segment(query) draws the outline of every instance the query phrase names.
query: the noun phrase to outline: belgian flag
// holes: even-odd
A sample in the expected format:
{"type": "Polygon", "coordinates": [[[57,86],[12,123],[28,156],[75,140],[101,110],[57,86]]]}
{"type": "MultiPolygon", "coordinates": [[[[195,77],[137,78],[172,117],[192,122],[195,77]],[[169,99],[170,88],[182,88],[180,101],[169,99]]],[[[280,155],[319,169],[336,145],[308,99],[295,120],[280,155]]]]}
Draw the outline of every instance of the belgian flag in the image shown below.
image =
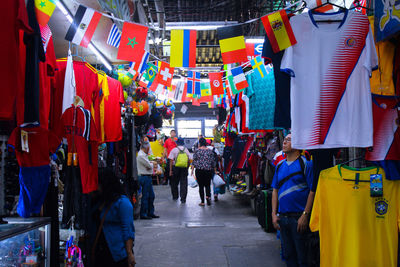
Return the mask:
{"type": "Polygon", "coordinates": [[[236,26],[222,27],[217,29],[217,34],[219,41],[223,63],[226,64],[245,62],[248,61],[244,37],[242,27],[241,25],[234,25],[236,26]]]}

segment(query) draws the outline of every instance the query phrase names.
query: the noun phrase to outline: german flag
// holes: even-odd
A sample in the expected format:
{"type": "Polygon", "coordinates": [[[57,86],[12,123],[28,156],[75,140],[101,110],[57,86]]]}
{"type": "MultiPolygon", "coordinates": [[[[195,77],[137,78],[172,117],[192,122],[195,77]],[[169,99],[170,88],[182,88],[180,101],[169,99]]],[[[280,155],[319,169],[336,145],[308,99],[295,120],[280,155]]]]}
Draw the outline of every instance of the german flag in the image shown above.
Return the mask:
{"type": "Polygon", "coordinates": [[[266,32],[271,44],[274,53],[277,53],[297,43],[288,18],[285,10],[284,9],[273,13],[269,15],[263,16],[261,19],[266,32]]]}
{"type": "Polygon", "coordinates": [[[241,25],[236,25],[234,26],[218,28],[217,30],[217,34],[219,41],[223,63],[226,64],[245,62],[248,60],[247,55],[244,37],[242,27],[241,25]]]}

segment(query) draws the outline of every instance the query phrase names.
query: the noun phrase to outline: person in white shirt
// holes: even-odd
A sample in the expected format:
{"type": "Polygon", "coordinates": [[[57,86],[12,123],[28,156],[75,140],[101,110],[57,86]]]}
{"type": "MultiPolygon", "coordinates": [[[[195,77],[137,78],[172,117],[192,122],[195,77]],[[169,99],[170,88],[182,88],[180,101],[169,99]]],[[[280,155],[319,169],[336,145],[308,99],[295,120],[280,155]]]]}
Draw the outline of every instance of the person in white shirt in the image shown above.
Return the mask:
{"type": "Polygon", "coordinates": [[[188,182],[187,178],[188,174],[188,168],[190,163],[192,159],[192,156],[184,145],[184,138],[178,138],[177,142],[177,147],[173,148],[168,156],[170,167],[171,186],[171,191],[173,200],[178,200],[180,194],[181,203],[183,204],[186,203],[187,191],[188,182]],[[180,185],[179,195],[178,194],[178,185],[180,185]]]}
{"type": "Polygon", "coordinates": [[[140,216],[141,219],[147,219],[158,218],[160,217],[154,214],[154,202],[155,196],[153,188],[152,181],[153,170],[156,170],[157,166],[157,163],[149,160],[149,156],[150,144],[147,140],[141,143],[141,148],[137,156],[137,164],[139,183],[142,188],[142,194],[140,216]]]}

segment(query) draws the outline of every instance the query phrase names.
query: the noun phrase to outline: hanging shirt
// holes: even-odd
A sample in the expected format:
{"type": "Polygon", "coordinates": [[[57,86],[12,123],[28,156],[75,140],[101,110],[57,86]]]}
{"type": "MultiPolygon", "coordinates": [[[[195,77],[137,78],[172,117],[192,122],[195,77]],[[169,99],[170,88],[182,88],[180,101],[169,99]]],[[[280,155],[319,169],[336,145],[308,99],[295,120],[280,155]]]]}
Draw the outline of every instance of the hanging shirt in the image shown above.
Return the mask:
{"type": "Polygon", "coordinates": [[[98,186],[98,141],[99,141],[92,117],[89,111],[80,106],[76,107],[72,106],[63,113],[61,119],[59,129],[57,130],[58,136],[67,138],[68,144],[68,153],[77,153],[78,157],[78,161],[81,173],[82,191],[85,194],[97,190],[98,186]]]}
{"type": "Polygon", "coordinates": [[[398,244],[398,234],[400,226],[400,202],[399,187],[397,182],[383,179],[383,197],[370,197],[370,175],[379,173],[386,177],[383,169],[375,167],[358,170],[348,167],[335,166],[321,172],[311,214],[310,225],[311,231],[319,231],[320,241],[320,252],[321,266],[339,266],[343,267],[366,266],[397,266],[398,244]],[[360,179],[356,186],[356,179],[360,179]]]}
{"type": "Polygon", "coordinates": [[[372,146],[372,137],[373,131],[370,86],[369,78],[373,69],[377,66],[378,62],[372,34],[370,30],[368,18],[363,13],[347,11],[320,15],[309,12],[294,16],[290,21],[297,40],[297,44],[286,49],[281,66],[282,70],[291,74],[291,89],[292,147],[300,149],[347,147],[367,147],[372,146]],[[316,23],[315,20],[342,19],[342,23],[316,23]]]}
{"type": "Polygon", "coordinates": [[[275,102],[274,125],[276,128],[280,128],[289,129],[291,124],[290,111],[290,76],[280,71],[281,62],[285,51],[281,51],[277,53],[274,53],[267,34],[265,37],[262,54],[262,57],[265,58],[268,63],[272,63],[274,69],[275,87],[275,102]]]}
{"type": "MultiPolygon", "coordinates": [[[[102,71],[98,71],[98,79],[100,91],[99,94],[99,108],[100,122],[97,123],[98,127],[100,127],[99,131],[101,139],[100,137],[101,142],[105,142],[105,101],[109,99],[108,98],[110,94],[108,82],[108,76],[102,71]]],[[[94,107],[92,106],[93,113],[94,113],[94,107]]]]}
{"type": "Polygon", "coordinates": [[[374,141],[373,150],[366,153],[366,159],[371,161],[392,160],[400,160],[400,125],[399,127],[400,119],[399,115],[400,113],[400,101],[394,97],[373,95],[373,102],[372,106],[373,111],[374,131],[374,141]]]}
{"type": "Polygon", "coordinates": [[[108,82],[109,94],[108,99],[105,100],[104,105],[104,122],[105,142],[114,142],[122,140],[122,133],[121,110],[121,106],[124,102],[124,98],[122,85],[119,81],[109,77],[107,78],[108,82]]]}
{"type": "Polygon", "coordinates": [[[275,84],[273,71],[272,70],[263,78],[258,77],[257,73],[254,72],[247,76],[249,86],[246,90],[246,94],[249,98],[249,110],[250,108],[249,117],[249,129],[254,130],[259,130],[274,129],[275,99],[275,84]]]}
{"type": "MultiPolygon", "coordinates": [[[[395,89],[393,79],[394,57],[396,48],[396,44],[389,40],[386,41],[382,41],[375,44],[377,55],[379,59],[379,63],[378,70],[373,72],[371,78],[370,77],[371,92],[375,94],[382,95],[395,95],[395,89]]],[[[372,31],[374,33],[374,16],[370,16],[369,18],[372,31]]]]}

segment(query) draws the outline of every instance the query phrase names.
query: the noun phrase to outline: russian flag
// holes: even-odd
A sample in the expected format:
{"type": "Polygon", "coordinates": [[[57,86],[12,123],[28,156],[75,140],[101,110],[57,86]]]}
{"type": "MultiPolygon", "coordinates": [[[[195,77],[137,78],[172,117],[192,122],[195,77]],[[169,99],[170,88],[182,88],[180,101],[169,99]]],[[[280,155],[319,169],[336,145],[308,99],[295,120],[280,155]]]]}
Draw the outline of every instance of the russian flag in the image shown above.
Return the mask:
{"type": "Polygon", "coordinates": [[[74,20],[67,32],[65,39],[83,47],[87,48],[97,27],[97,26],[102,15],[98,12],[94,10],[81,5],[80,5],[75,15],[74,20]]]}

